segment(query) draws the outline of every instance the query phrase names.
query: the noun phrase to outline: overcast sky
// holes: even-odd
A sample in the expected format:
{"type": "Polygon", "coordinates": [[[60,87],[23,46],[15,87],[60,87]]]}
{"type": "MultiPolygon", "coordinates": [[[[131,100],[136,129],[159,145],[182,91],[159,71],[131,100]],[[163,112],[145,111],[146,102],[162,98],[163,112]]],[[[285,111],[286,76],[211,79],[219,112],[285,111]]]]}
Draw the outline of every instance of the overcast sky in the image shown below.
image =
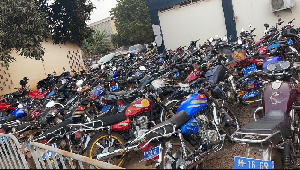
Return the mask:
{"type": "Polygon", "coordinates": [[[111,8],[117,7],[116,6],[117,2],[116,0],[91,0],[95,7],[97,7],[92,11],[89,22],[88,20],[87,23],[88,24],[90,24],[97,21],[101,20],[110,16],[109,10],[110,12],[111,8]]]}

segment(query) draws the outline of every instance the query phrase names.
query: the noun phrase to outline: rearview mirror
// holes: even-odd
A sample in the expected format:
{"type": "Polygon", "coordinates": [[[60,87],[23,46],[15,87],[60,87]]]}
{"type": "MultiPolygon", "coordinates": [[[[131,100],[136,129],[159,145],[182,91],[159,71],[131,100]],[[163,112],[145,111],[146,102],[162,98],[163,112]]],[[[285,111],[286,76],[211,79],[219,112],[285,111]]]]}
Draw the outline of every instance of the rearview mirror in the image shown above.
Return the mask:
{"type": "Polygon", "coordinates": [[[265,23],[264,25],[267,29],[269,26],[269,24],[265,23]]]}

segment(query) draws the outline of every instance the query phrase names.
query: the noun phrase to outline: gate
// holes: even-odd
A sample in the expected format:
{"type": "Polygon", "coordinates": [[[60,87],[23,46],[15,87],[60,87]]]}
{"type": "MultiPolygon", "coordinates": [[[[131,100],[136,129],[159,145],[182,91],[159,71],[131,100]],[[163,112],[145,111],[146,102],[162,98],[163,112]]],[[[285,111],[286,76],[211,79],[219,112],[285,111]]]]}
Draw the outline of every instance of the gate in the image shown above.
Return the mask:
{"type": "MultiPolygon", "coordinates": [[[[29,145],[29,150],[31,154],[34,161],[35,167],[31,168],[42,169],[93,169],[97,168],[106,169],[126,169],[121,167],[87,157],[66,151],[50,146],[35,142],[31,142],[29,145]]],[[[0,169],[29,169],[29,164],[26,159],[23,153],[21,152],[22,148],[18,140],[14,135],[10,134],[6,134],[0,133],[0,169]]]]}
{"type": "Polygon", "coordinates": [[[30,147],[30,151],[34,160],[37,169],[91,169],[99,168],[104,169],[124,169],[124,168],[104,162],[89,158],[89,157],[84,156],[69,152],[50,146],[35,142],[31,142],[29,146],[30,147]]]}
{"type": "Polygon", "coordinates": [[[3,169],[29,169],[28,162],[27,162],[23,153],[21,153],[21,146],[18,140],[14,135],[10,134],[4,134],[0,133],[0,139],[1,137],[0,144],[0,168],[3,169]]]}

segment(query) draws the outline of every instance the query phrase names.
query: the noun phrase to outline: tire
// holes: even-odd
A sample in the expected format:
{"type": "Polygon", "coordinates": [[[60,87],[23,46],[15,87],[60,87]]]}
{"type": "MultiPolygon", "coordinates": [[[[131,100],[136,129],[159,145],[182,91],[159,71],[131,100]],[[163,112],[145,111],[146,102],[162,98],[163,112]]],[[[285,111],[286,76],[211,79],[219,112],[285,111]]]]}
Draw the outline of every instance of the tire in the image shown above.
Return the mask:
{"type": "MultiPolygon", "coordinates": [[[[231,119],[231,121],[228,121],[224,120],[225,122],[223,128],[224,133],[225,131],[226,137],[230,140],[228,141],[232,141],[231,136],[235,131],[239,129],[240,125],[239,121],[235,114],[230,108],[227,104],[219,105],[221,106],[220,108],[220,112],[223,108],[227,113],[228,115],[231,119]]],[[[225,116],[226,115],[222,114],[220,115],[225,116]]],[[[226,117],[222,117],[224,118],[226,117]]]]}
{"type": "Polygon", "coordinates": [[[271,161],[274,161],[274,169],[281,169],[283,168],[282,159],[281,152],[280,154],[279,150],[275,149],[272,149],[272,156],[271,161]]]}
{"type": "MultiPolygon", "coordinates": [[[[87,152],[86,150],[87,157],[93,158],[94,160],[97,154],[97,153],[104,152],[112,151],[116,149],[122,148],[125,142],[125,140],[120,134],[113,132],[109,135],[105,132],[101,132],[97,134],[92,138],[87,147],[87,152]],[[111,146],[108,147],[104,145],[111,145],[111,146]],[[104,148],[100,148],[101,145],[104,148]],[[113,146],[110,144],[112,144],[113,141],[113,146]]],[[[121,167],[123,167],[127,159],[128,153],[124,152],[122,155],[109,158],[105,160],[100,160],[106,162],[121,167]]],[[[100,169],[99,167],[95,166],[95,168],[100,169]]]]}
{"type": "MultiPolygon", "coordinates": [[[[178,162],[180,158],[178,159],[174,159],[170,156],[176,153],[182,157],[182,149],[180,143],[181,142],[175,142],[177,143],[171,142],[169,140],[165,142],[164,142],[162,146],[162,156],[161,163],[155,168],[158,169],[181,169],[176,164],[177,160],[178,162]],[[172,147],[170,148],[166,147],[170,144],[172,144],[172,147]]],[[[184,169],[186,169],[185,167],[184,169]]]]}

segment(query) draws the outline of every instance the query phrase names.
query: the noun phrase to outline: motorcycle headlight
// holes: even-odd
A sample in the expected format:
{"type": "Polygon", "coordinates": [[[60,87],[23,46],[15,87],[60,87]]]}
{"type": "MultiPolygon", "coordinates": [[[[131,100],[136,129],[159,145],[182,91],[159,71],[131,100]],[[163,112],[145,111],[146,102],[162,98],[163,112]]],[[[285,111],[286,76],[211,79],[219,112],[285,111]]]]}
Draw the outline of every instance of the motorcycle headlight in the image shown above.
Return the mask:
{"type": "Polygon", "coordinates": [[[276,69],[276,65],[274,63],[270,63],[269,65],[268,63],[267,70],[270,71],[274,71],[276,69]]]}
{"type": "Polygon", "coordinates": [[[297,83],[296,86],[297,89],[300,89],[300,83],[297,83]]]}
{"type": "Polygon", "coordinates": [[[275,79],[279,80],[283,79],[284,76],[283,75],[279,75],[275,77],[277,78],[275,79]]]}
{"type": "Polygon", "coordinates": [[[283,69],[288,69],[290,66],[290,62],[288,61],[284,61],[280,63],[280,67],[283,69]]]}

